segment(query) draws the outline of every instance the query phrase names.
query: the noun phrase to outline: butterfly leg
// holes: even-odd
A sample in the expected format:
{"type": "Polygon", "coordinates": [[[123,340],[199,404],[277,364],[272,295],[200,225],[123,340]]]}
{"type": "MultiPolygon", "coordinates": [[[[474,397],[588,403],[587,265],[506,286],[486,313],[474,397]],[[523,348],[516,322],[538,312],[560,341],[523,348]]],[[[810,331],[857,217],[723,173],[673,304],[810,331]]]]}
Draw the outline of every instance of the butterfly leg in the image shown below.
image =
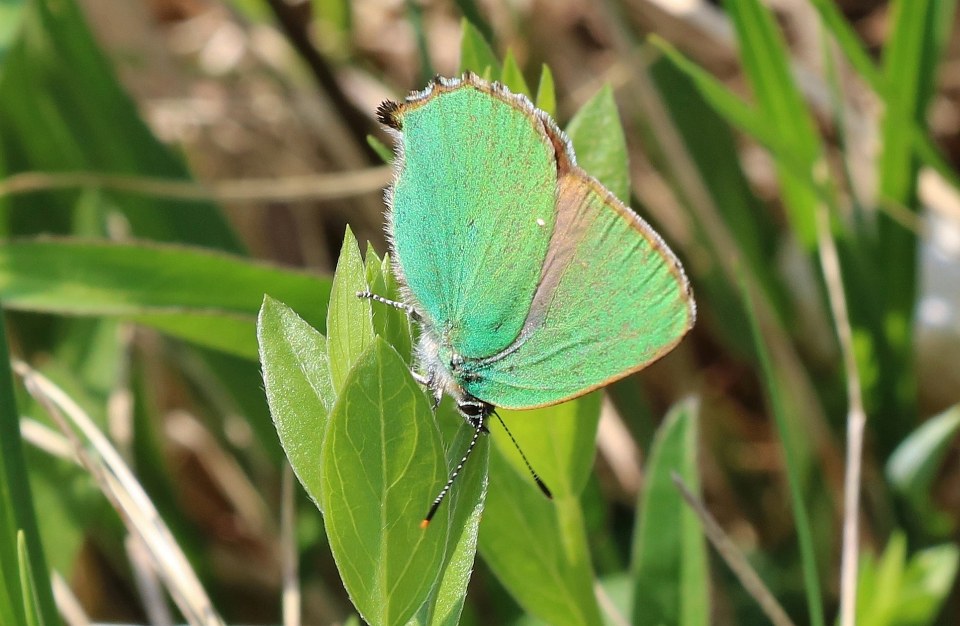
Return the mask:
{"type": "Polygon", "coordinates": [[[420,316],[413,306],[404,303],[391,300],[368,291],[360,291],[356,293],[356,297],[370,299],[383,304],[405,311],[409,317],[417,321],[421,320],[420,316]]]}
{"type": "Polygon", "coordinates": [[[415,381],[419,384],[427,388],[431,393],[433,397],[433,402],[432,407],[434,411],[438,408],[443,396],[443,391],[441,387],[435,384],[433,377],[422,375],[411,368],[410,372],[415,381]]]}

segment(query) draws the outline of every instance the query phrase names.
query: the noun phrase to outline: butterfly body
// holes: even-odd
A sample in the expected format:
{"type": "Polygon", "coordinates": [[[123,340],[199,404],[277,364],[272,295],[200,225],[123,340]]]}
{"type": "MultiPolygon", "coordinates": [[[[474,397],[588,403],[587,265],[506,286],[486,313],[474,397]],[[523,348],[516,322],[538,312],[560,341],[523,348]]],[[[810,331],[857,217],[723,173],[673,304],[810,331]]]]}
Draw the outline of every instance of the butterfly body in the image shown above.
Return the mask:
{"type": "Polygon", "coordinates": [[[570,142],[548,115],[502,86],[467,73],[462,79],[440,79],[402,103],[385,102],[378,111],[380,120],[397,135],[396,177],[388,192],[388,230],[395,270],[402,283],[404,300],[422,327],[416,357],[425,382],[438,399],[444,392],[454,397],[464,417],[487,416],[496,407],[523,409],[550,405],[576,397],[644,367],[673,348],[695,322],[695,308],[686,277],[675,256],[647,224],[577,165],[570,142]]]}

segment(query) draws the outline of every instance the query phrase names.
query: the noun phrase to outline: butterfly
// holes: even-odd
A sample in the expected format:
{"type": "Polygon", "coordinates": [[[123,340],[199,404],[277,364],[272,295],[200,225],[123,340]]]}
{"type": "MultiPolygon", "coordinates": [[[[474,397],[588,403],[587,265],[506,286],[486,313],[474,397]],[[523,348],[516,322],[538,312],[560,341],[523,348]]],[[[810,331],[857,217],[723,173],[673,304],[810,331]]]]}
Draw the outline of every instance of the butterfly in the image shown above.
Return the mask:
{"type": "Polygon", "coordinates": [[[395,176],[386,192],[388,237],[395,271],[401,285],[401,303],[366,292],[359,294],[405,310],[420,328],[416,356],[416,378],[431,391],[437,404],[445,393],[452,396],[460,413],[476,430],[470,447],[424,521],[428,522],[497,408],[530,409],[568,401],[644,368],[674,348],[695,323],[696,309],[690,285],[677,257],[649,225],[577,164],[571,143],[549,115],[502,85],[468,73],[457,79],[436,78],[425,90],[412,93],[402,102],[384,101],[377,110],[379,120],[396,138],[395,176]]]}

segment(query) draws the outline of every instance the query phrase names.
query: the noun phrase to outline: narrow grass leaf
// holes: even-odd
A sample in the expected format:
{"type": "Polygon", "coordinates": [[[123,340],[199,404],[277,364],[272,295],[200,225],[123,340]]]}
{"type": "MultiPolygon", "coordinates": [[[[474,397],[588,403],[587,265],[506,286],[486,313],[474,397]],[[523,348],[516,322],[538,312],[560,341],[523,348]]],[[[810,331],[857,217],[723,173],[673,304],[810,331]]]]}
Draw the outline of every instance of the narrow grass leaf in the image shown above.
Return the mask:
{"type": "MultiPolygon", "coordinates": [[[[883,57],[884,88],[881,93],[886,107],[881,128],[882,150],[878,165],[879,201],[906,207],[915,212],[919,210],[916,193],[919,162],[915,155],[914,128],[926,129],[926,112],[935,89],[936,69],[944,46],[946,25],[951,24],[955,6],[955,0],[899,0],[891,5],[891,32],[883,57]]],[[[873,389],[868,390],[877,408],[873,419],[881,455],[887,456],[909,431],[915,419],[916,383],[913,361],[912,327],[917,295],[917,236],[884,213],[880,213],[876,264],[883,284],[882,327],[875,339],[878,344],[880,375],[873,389]]]]}
{"type": "Polygon", "coordinates": [[[928,420],[915,430],[894,450],[885,467],[886,477],[893,490],[905,501],[915,522],[924,528],[932,536],[943,536],[952,530],[953,523],[950,516],[937,510],[933,500],[932,486],[939,470],[960,428],[960,406],[956,405],[946,411],[928,420]]]}
{"type": "Polygon", "coordinates": [[[613,94],[613,89],[608,85],[604,85],[574,116],[565,130],[573,143],[579,165],[590,174],[596,178],[624,203],[629,205],[629,175],[626,142],[613,94]]]}
{"type": "Polygon", "coordinates": [[[14,40],[19,28],[24,8],[26,3],[22,0],[10,0],[0,3],[0,67],[2,67],[7,50],[14,40]]]}
{"type": "MultiPolygon", "coordinates": [[[[758,104],[759,114],[777,129],[785,143],[807,171],[811,172],[822,151],[819,135],[814,121],[792,76],[787,49],[771,12],[758,0],[729,0],[724,4],[736,29],[742,63],[758,104]]],[[[812,250],[817,242],[814,214],[817,198],[816,190],[808,186],[804,177],[797,178],[789,168],[778,167],[781,188],[793,230],[801,242],[812,250]]]]}
{"type": "Polygon", "coordinates": [[[502,72],[500,77],[500,81],[509,88],[512,92],[532,97],[532,93],[526,81],[514,55],[512,49],[508,49],[504,59],[502,72]]]}
{"type": "Polygon", "coordinates": [[[282,446],[295,473],[312,499],[319,505],[321,482],[320,474],[322,445],[328,414],[332,409],[335,399],[328,361],[326,338],[304,321],[291,308],[266,295],[259,315],[257,329],[264,386],[272,418],[282,446]]]}
{"type": "Polygon", "coordinates": [[[190,341],[251,359],[256,358],[255,316],[265,292],[289,303],[315,324],[322,327],[329,293],[329,282],[324,279],[227,254],[208,250],[148,242],[118,244],[104,241],[39,238],[0,242],[0,295],[10,308],[67,315],[110,317],[136,321],[190,341]]]}
{"type": "Polygon", "coordinates": [[[486,39],[474,25],[465,18],[461,22],[462,33],[460,63],[460,72],[472,71],[482,77],[493,79],[499,78],[501,74],[501,68],[496,56],[486,39]]]}
{"type": "Polygon", "coordinates": [[[537,107],[546,112],[552,117],[556,118],[556,97],[554,81],[552,73],[548,65],[544,64],[541,67],[540,81],[538,85],[535,103],[537,107]]]}
{"type": "Polygon", "coordinates": [[[632,624],[639,626],[664,624],[705,625],[709,623],[709,601],[710,591],[705,540],[694,512],[688,508],[671,478],[676,473],[694,493],[698,493],[700,483],[697,462],[698,407],[695,401],[686,401],[672,409],[656,433],[645,470],[644,487],[638,507],[640,514],[634,534],[632,624]]]}
{"type": "Polygon", "coordinates": [[[327,318],[328,350],[331,377],[335,391],[339,393],[352,366],[371,343],[374,336],[373,320],[370,300],[356,297],[358,292],[367,290],[365,267],[354,235],[347,227],[330,294],[330,301],[327,318]]]}
{"type": "MultiPolygon", "coordinates": [[[[8,48],[0,76],[0,135],[4,140],[0,150],[0,175],[25,171],[86,171],[181,179],[190,177],[181,159],[157,140],[139,116],[136,105],[120,86],[113,68],[94,39],[75,0],[38,0],[26,3],[16,41],[8,48]]],[[[114,210],[125,216],[135,237],[187,243],[236,252],[243,248],[219,209],[210,202],[171,200],[119,192],[105,194],[114,210]]],[[[30,194],[7,199],[5,203],[35,225],[37,232],[50,232],[51,217],[69,221],[79,194],[61,191],[30,194]]],[[[7,25],[0,17],[0,30],[7,25]]]]}
{"type": "Polygon", "coordinates": [[[781,391],[781,384],[764,342],[749,291],[745,281],[741,282],[756,350],[761,366],[767,393],[784,456],[794,522],[797,532],[806,598],[811,624],[821,626],[825,624],[822,594],[816,558],[816,553],[808,510],[803,494],[803,478],[801,474],[801,451],[796,448],[791,432],[790,418],[781,391]]]}
{"type": "Polygon", "coordinates": [[[388,147],[376,137],[372,135],[367,135],[366,138],[367,143],[381,159],[384,164],[389,164],[393,162],[394,156],[394,151],[388,147]]]}
{"type": "Polygon", "coordinates": [[[24,533],[21,529],[17,534],[18,562],[23,606],[26,618],[25,622],[26,626],[43,626],[45,622],[39,608],[39,596],[36,586],[36,582],[24,533]]]}
{"type": "Polygon", "coordinates": [[[773,124],[753,106],[745,102],[722,83],[703,69],[682,55],[678,50],[665,40],[655,35],[650,35],[649,42],[666,54],[666,58],[691,79],[703,98],[727,121],[762,145],[772,153],[781,167],[788,169],[793,176],[813,188],[815,187],[812,172],[803,159],[793,153],[790,144],[780,136],[777,127],[773,124]]]}
{"type": "Polygon", "coordinates": [[[24,605],[22,591],[32,583],[21,578],[21,554],[25,551],[29,553],[29,569],[34,572],[33,588],[36,600],[35,608],[46,624],[56,624],[58,619],[48,578],[47,567],[39,537],[30,484],[25,478],[28,474],[21,443],[19,415],[15,400],[10,367],[10,357],[7,346],[5,325],[0,316],[0,623],[13,625],[26,623],[28,612],[24,605]]]}
{"type": "Polygon", "coordinates": [[[321,499],[327,534],[342,580],[354,604],[364,619],[375,626],[405,624],[428,598],[444,562],[448,542],[449,518],[439,514],[425,530],[419,526],[427,507],[447,478],[443,443],[426,396],[412,378],[397,351],[377,337],[351,370],[334,405],[323,446],[321,499]]]}

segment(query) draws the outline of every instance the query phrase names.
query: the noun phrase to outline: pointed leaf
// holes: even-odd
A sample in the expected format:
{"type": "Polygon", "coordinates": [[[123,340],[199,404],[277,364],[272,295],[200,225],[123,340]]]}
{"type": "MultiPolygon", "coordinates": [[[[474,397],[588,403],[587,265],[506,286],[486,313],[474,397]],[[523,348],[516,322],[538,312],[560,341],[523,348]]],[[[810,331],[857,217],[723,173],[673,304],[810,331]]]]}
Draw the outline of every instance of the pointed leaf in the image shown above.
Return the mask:
{"type": "Polygon", "coordinates": [[[119,244],[105,241],[39,238],[0,242],[0,297],[12,308],[72,315],[117,317],[153,326],[172,335],[252,359],[256,357],[255,316],[265,292],[289,303],[321,327],[329,292],[328,281],[304,273],[209,250],[149,242],[119,244]]]}
{"type": "Polygon", "coordinates": [[[541,70],[540,80],[537,91],[536,98],[536,106],[546,112],[552,117],[556,117],[556,98],[554,82],[552,73],[547,65],[543,64],[541,70]]]}
{"type": "Polygon", "coordinates": [[[936,510],[931,491],[933,483],[953,440],[960,431],[960,406],[955,406],[925,422],[906,438],[894,451],[886,465],[886,476],[894,491],[905,500],[916,520],[931,534],[940,535],[950,532],[952,523],[949,516],[936,510]]]}
{"type": "MultiPolygon", "coordinates": [[[[586,547],[582,516],[578,521],[579,501],[572,495],[558,496],[552,501],[545,498],[535,486],[525,468],[521,473],[505,457],[499,445],[494,447],[490,460],[490,489],[480,530],[479,552],[501,582],[526,611],[550,624],[558,626],[600,624],[601,620],[593,588],[593,576],[586,547]]],[[[527,440],[518,435],[520,445],[526,447],[527,440]]],[[[493,433],[499,431],[494,424],[493,433]]]]}
{"type": "Polygon", "coordinates": [[[531,98],[531,92],[522,73],[522,71],[517,62],[512,50],[508,48],[504,61],[500,81],[510,89],[513,93],[523,94],[531,98]]]}
{"type": "Polygon", "coordinates": [[[322,446],[328,414],[332,409],[335,399],[328,362],[326,338],[304,321],[291,308],[266,295],[259,315],[257,329],[264,386],[272,418],[285,453],[295,473],[312,499],[319,505],[321,484],[320,475],[322,446]]]}
{"type": "Polygon", "coordinates": [[[697,464],[698,405],[693,401],[686,401],[672,409],[656,433],[644,475],[644,487],[638,507],[640,514],[634,535],[633,574],[633,624],[637,626],[665,624],[704,625],[709,623],[709,582],[705,540],[696,517],[683,500],[673,481],[673,474],[679,475],[688,488],[698,494],[700,481],[697,464]]]}
{"type": "Polygon", "coordinates": [[[357,298],[357,293],[368,289],[365,277],[365,269],[356,240],[348,226],[346,232],[331,290],[327,321],[328,337],[328,353],[330,368],[334,389],[338,392],[342,390],[344,382],[352,366],[371,343],[374,336],[373,318],[369,299],[357,298]]]}
{"type": "Polygon", "coordinates": [[[30,582],[22,579],[21,566],[24,550],[29,546],[29,569],[34,572],[33,588],[36,595],[36,605],[45,623],[55,624],[58,617],[48,579],[46,565],[38,532],[30,484],[25,478],[28,474],[21,443],[19,415],[14,396],[9,352],[7,348],[5,324],[0,322],[0,624],[25,624],[27,619],[22,590],[30,586],[30,582]]]}
{"type": "Polygon", "coordinates": [[[343,385],[331,415],[323,447],[321,496],[327,535],[344,584],[354,604],[365,620],[376,626],[406,623],[427,599],[443,565],[447,546],[450,519],[439,514],[426,530],[419,527],[428,506],[446,479],[446,466],[442,441],[426,396],[412,378],[397,351],[377,337],[369,348],[360,356],[343,385]]]}
{"type": "Polygon", "coordinates": [[[476,27],[464,18],[461,22],[462,33],[460,65],[460,72],[472,71],[482,77],[489,78],[499,77],[501,73],[500,65],[490,45],[476,27]]]}
{"type": "Polygon", "coordinates": [[[573,144],[579,165],[590,174],[596,178],[624,203],[630,205],[628,161],[625,138],[611,87],[606,85],[580,109],[570,122],[566,130],[573,144]]]}

